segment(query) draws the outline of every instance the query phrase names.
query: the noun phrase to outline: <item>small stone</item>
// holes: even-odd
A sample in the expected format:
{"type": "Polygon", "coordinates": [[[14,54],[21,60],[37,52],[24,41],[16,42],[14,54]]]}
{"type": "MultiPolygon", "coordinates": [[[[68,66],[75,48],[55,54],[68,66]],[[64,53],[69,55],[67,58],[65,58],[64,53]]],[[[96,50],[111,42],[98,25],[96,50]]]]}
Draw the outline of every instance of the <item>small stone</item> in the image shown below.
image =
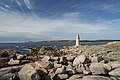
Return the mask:
{"type": "Polygon", "coordinates": [[[57,76],[59,80],[67,79],[69,76],[66,74],[58,74],[57,76]]]}
{"type": "Polygon", "coordinates": [[[35,63],[37,67],[45,68],[46,69],[50,69],[54,67],[54,64],[50,62],[40,62],[36,61],[35,63]]]}
{"type": "Polygon", "coordinates": [[[8,62],[9,65],[15,65],[20,64],[20,61],[18,60],[13,60],[13,58],[9,60],[11,61],[8,62]]]}
{"type": "Polygon", "coordinates": [[[76,68],[76,72],[82,74],[85,69],[82,65],[81,67],[76,68]]]}
{"type": "Polygon", "coordinates": [[[59,58],[57,57],[51,57],[50,60],[53,61],[58,61],[59,58]]]}
{"type": "Polygon", "coordinates": [[[68,75],[70,76],[75,74],[76,73],[74,69],[68,69],[66,70],[68,75]]]}
{"type": "Polygon", "coordinates": [[[59,68],[63,66],[60,64],[54,63],[54,67],[57,68],[59,68]]]}
{"type": "Polygon", "coordinates": [[[24,57],[24,55],[20,54],[16,54],[18,60],[25,58],[24,57]]]}
{"type": "Polygon", "coordinates": [[[67,57],[60,57],[60,61],[59,62],[65,65],[69,64],[67,62],[69,61],[65,58],[67,57]]]}
{"type": "Polygon", "coordinates": [[[75,57],[73,56],[67,56],[67,60],[69,61],[73,61],[75,57]]]}
{"type": "Polygon", "coordinates": [[[83,70],[83,74],[87,74],[87,75],[91,73],[89,70],[83,70]]]}

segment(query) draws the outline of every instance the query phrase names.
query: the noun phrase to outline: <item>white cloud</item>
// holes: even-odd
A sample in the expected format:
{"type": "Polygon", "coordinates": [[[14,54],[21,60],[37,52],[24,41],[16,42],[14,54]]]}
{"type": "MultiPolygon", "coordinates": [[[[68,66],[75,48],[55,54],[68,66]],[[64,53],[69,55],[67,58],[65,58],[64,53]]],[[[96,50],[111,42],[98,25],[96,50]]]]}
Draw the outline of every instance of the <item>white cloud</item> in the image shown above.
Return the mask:
{"type": "Polygon", "coordinates": [[[80,13],[78,12],[68,12],[70,13],[65,13],[61,15],[64,17],[75,17],[80,16],[80,13]]]}
{"type": "Polygon", "coordinates": [[[13,14],[2,12],[0,10],[0,28],[1,34],[0,32],[0,37],[2,36],[11,37],[9,36],[14,37],[22,37],[34,39],[57,39],[55,38],[60,39],[60,38],[63,39],[70,39],[72,35],[79,34],[77,33],[82,34],[90,34],[88,33],[95,34],[101,32],[101,31],[107,29],[103,26],[94,24],[83,23],[79,22],[74,22],[74,20],[67,20],[64,18],[54,19],[50,20],[52,19],[42,18],[34,18],[33,16],[29,16],[17,14],[13,14]]]}
{"type": "Polygon", "coordinates": [[[31,5],[30,0],[24,0],[25,3],[28,9],[32,9],[31,5]]]}

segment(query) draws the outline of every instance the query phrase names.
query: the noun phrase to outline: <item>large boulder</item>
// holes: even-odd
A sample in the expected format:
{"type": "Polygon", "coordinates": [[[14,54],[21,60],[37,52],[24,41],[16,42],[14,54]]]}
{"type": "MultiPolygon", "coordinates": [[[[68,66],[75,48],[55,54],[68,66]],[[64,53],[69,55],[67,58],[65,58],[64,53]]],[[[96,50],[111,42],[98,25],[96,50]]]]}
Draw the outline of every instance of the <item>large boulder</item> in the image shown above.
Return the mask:
{"type": "Polygon", "coordinates": [[[114,69],[120,67],[120,62],[118,61],[114,61],[106,63],[109,65],[114,69]]]}
{"type": "Polygon", "coordinates": [[[109,65],[102,63],[92,63],[90,66],[90,70],[92,73],[93,74],[104,74],[102,75],[108,74],[108,73],[111,68],[109,65]]]}
{"type": "Polygon", "coordinates": [[[73,62],[73,66],[76,66],[80,64],[80,63],[85,64],[83,63],[88,63],[89,61],[89,59],[84,55],[79,55],[81,56],[77,56],[74,60],[73,62]]]}
{"type": "Polygon", "coordinates": [[[8,62],[9,65],[16,65],[20,64],[20,61],[18,60],[13,60],[13,58],[9,60],[11,61],[8,62]]]}
{"type": "Polygon", "coordinates": [[[98,76],[84,76],[82,80],[113,80],[109,78],[110,77],[98,76]]]}
{"type": "Polygon", "coordinates": [[[18,73],[20,80],[40,80],[40,77],[38,73],[34,67],[32,65],[28,64],[24,66],[18,73]]]}
{"type": "Polygon", "coordinates": [[[110,72],[109,71],[109,75],[113,76],[120,77],[120,68],[118,68],[114,70],[110,72]]]}

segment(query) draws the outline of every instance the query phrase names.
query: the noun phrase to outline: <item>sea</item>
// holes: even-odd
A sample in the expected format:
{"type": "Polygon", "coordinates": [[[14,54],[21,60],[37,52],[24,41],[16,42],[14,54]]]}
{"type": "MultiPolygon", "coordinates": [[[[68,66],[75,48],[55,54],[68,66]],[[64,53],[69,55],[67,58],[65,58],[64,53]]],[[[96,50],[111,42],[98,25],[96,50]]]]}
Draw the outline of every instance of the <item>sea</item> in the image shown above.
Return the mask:
{"type": "MultiPolygon", "coordinates": [[[[28,53],[32,50],[30,49],[33,49],[44,46],[56,47],[60,48],[64,46],[74,46],[75,44],[75,42],[46,42],[42,41],[44,42],[37,42],[23,43],[0,43],[0,50],[7,49],[12,49],[18,51],[16,52],[24,53],[28,53]]],[[[96,45],[103,45],[108,43],[106,42],[82,42],[79,44],[84,45],[89,45],[87,46],[96,45]]]]}

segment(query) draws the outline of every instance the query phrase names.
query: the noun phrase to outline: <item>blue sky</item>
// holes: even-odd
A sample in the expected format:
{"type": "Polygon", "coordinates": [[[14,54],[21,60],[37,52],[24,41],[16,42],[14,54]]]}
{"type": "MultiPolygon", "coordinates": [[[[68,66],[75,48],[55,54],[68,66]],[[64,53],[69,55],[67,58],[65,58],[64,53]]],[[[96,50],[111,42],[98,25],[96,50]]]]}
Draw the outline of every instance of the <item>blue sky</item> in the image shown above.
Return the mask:
{"type": "Polygon", "coordinates": [[[0,0],[0,42],[15,42],[34,41],[48,40],[65,39],[75,39],[75,35],[78,34],[81,36],[81,39],[95,40],[100,39],[120,39],[119,33],[120,31],[120,1],[118,0],[0,0]]]}

